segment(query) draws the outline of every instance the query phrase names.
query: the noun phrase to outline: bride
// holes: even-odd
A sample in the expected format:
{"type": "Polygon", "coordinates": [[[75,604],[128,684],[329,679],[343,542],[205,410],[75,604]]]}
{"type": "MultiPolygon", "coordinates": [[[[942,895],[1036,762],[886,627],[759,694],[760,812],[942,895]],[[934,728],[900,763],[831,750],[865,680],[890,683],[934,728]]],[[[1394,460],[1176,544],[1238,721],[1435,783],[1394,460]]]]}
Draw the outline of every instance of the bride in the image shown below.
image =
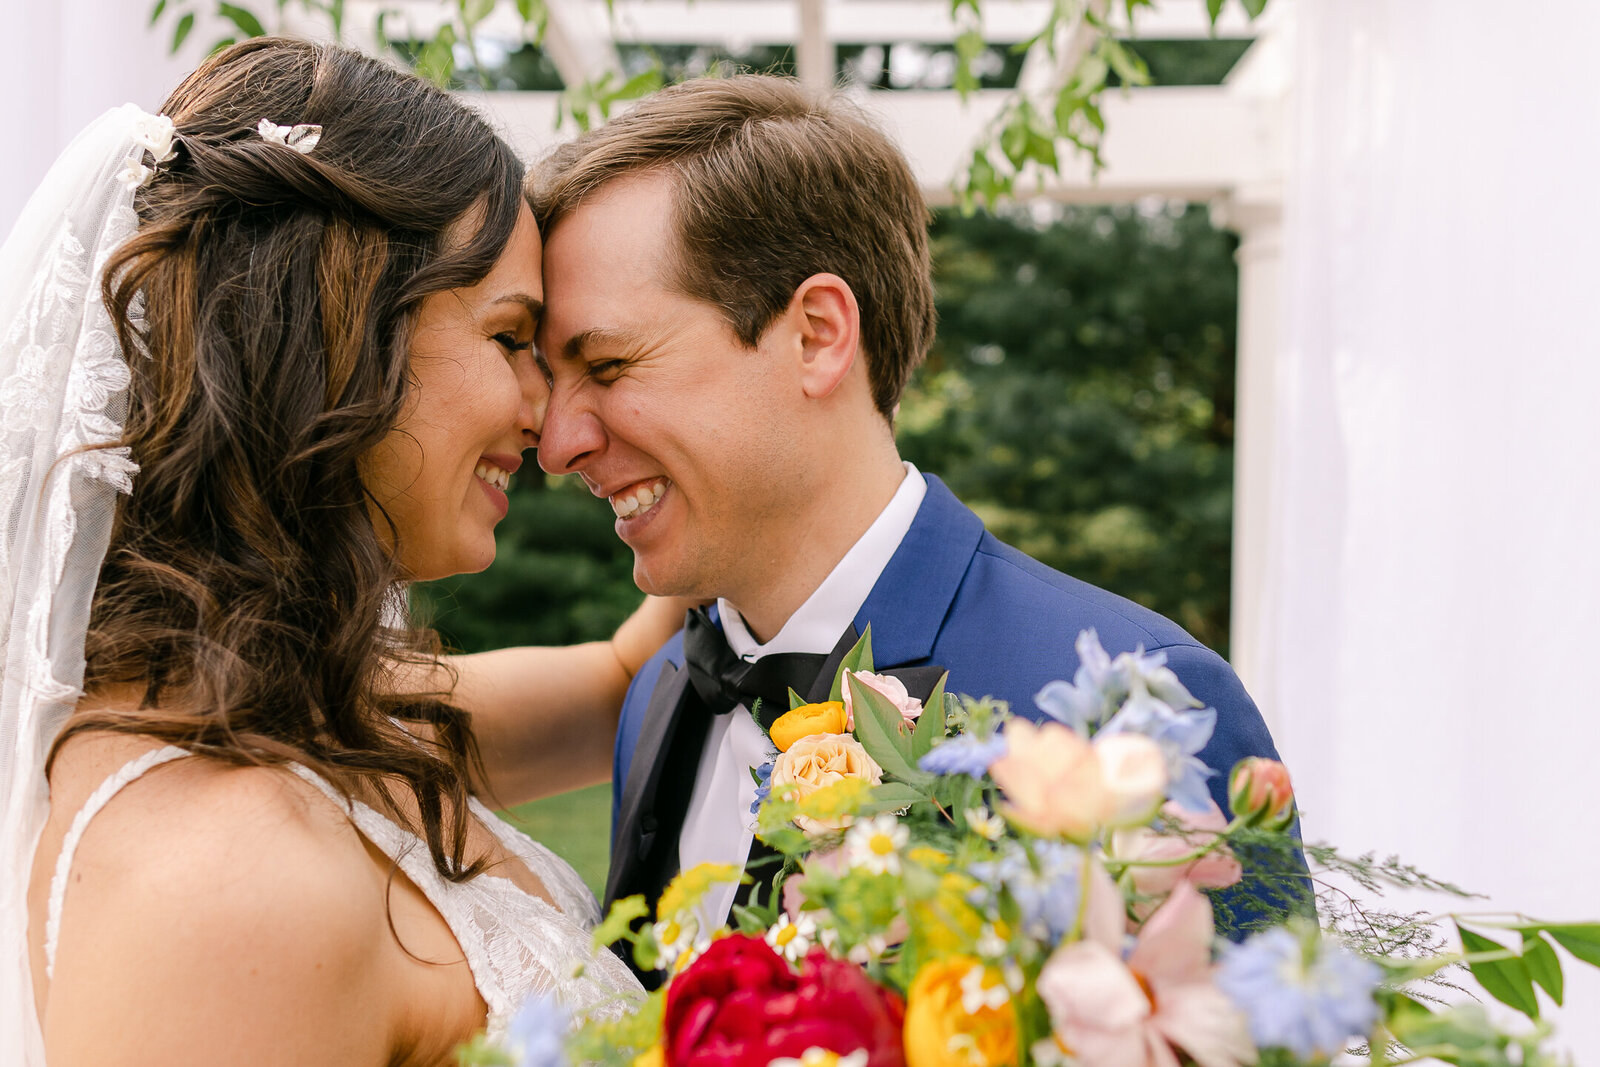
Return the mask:
{"type": "Polygon", "coordinates": [[[631,672],[681,620],[681,605],[651,601],[607,643],[471,663],[469,687],[406,682],[451,674],[407,617],[397,583],[483,569],[492,560],[507,480],[537,440],[546,391],[531,345],[541,308],[540,245],[512,151],[466,108],[424,82],[348,50],[266,38],[237,45],[206,62],[153,117],[129,105],[98,120],[59,159],[0,255],[0,641],[0,1060],[30,1067],[84,1064],[438,1064],[483,1025],[497,1031],[529,992],[553,991],[578,1013],[624,1011],[638,986],[616,958],[590,949],[596,903],[568,866],[497,820],[476,796],[504,805],[606,776],[617,707],[631,672]]]}

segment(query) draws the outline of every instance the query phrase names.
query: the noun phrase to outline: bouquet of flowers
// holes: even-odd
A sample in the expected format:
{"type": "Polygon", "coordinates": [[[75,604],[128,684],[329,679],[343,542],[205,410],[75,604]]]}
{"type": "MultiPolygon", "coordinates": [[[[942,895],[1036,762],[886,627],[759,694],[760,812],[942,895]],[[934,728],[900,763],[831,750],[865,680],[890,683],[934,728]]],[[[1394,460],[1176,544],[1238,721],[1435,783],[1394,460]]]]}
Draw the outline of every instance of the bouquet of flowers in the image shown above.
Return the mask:
{"type": "MultiPolygon", "coordinates": [[[[1558,1004],[1563,998],[1561,952],[1600,967],[1600,925],[1451,916],[1462,949],[1447,952],[1436,920],[1323,901],[1321,927],[1298,840],[1290,780],[1279,762],[1247,758],[1231,770],[1227,818],[1212,800],[1199,754],[1216,723],[1155,653],[1108,656],[1091,630],[1080,636],[1078,674],[1037,694],[1043,724],[1012,716],[1002,703],[944,695],[942,681],[924,707],[895,679],[872,673],[870,630],[842,664],[829,701],[807,705],[791,693],[791,710],[771,726],[775,758],[758,772],[757,831],[782,866],[770,892],[734,909],[730,927],[712,928],[698,906],[712,884],[751,877],[730,866],[703,865],[678,875],[649,917],[642,897],[620,901],[596,933],[596,945],[624,941],[642,968],[666,970],[666,984],[620,1022],[592,1023],[573,1031],[551,1002],[529,1004],[501,1048],[474,1047],[462,1061],[540,1067],[599,1062],[646,1067],[1150,1067],[1321,1064],[1353,1048],[1382,1065],[1430,1058],[1457,1064],[1553,1065],[1536,987],[1558,1004]],[[1487,993],[1534,1021],[1513,1030],[1476,1003],[1437,995],[1463,965],[1487,993]]],[[[1384,883],[1462,893],[1401,864],[1307,849],[1318,871],[1340,871],[1372,890],[1384,883]]]]}

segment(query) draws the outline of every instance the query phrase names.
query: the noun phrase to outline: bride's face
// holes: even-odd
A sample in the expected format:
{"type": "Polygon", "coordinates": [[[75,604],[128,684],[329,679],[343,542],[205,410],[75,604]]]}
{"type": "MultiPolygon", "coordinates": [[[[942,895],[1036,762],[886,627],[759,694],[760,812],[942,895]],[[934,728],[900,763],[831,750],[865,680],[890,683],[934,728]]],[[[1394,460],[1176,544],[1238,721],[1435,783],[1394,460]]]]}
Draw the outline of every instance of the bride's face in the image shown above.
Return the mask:
{"type": "MultiPolygon", "coordinates": [[[[411,390],[401,420],[363,465],[363,480],[399,532],[398,562],[408,579],[423,580],[486,569],[495,556],[494,526],[507,514],[506,483],[521,463],[523,450],[536,445],[547,392],[534,358],[533,337],[543,305],[540,236],[531,214],[524,205],[512,236],[497,264],[478,285],[430,295],[420,307],[411,344],[411,390]]],[[[375,515],[379,536],[391,550],[388,522],[375,515]]]]}

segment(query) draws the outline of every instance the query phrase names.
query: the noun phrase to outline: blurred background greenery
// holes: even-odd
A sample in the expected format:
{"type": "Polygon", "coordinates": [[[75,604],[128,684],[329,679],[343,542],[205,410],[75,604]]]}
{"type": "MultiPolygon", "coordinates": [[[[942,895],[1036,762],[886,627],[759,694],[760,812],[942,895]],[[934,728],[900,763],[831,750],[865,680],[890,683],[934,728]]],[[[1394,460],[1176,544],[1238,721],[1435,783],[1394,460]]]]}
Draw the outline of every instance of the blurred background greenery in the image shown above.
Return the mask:
{"type": "MultiPolygon", "coordinates": [[[[1235,238],[1213,226],[1203,206],[1151,202],[1107,208],[1036,205],[997,214],[939,211],[932,232],[940,325],[934,349],[902,404],[897,432],[903,456],[944,479],[999,537],[1062,571],[1134,599],[1174,619],[1224,656],[1229,615],[1236,298],[1235,238]]],[[[613,512],[576,481],[532,473],[514,486],[495,564],[486,572],[419,586],[413,595],[451,647],[468,652],[519,644],[562,644],[606,636],[640,600],[631,580],[631,554],[612,532],[613,512]]],[[[598,892],[604,881],[609,837],[609,785],[526,804],[507,816],[571,861],[598,892]]]]}

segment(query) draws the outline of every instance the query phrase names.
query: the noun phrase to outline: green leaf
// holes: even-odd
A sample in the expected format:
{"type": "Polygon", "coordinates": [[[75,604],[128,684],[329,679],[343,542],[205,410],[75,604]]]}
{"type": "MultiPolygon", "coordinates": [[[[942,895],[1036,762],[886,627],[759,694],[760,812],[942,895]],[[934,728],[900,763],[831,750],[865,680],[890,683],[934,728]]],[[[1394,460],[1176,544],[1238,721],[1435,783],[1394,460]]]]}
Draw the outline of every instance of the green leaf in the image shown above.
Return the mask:
{"type": "Polygon", "coordinates": [[[1220,16],[1226,0],[1206,0],[1207,13],[1211,23],[1214,27],[1220,16]]]}
{"type": "Polygon", "coordinates": [[[1267,0],[1241,0],[1242,3],[1247,13],[1252,20],[1260,16],[1263,12],[1267,4],[1267,0]]]}
{"type": "Polygon", "coordinates": [[[912,735],[911,755],[913,762],[921,760],[945,734],[945,690],[949,672],[944,672],[924,705],[923,713],[918,719],[912,735]]]}
{"type": "Polygon", "coordinates": [[[1066,91],[1074,95],[1086,97],[1103,89],[1110,70],[1108,61],[1096,50],[1086,55],[1076,69],[1066,91]]]}
{"type": "Polygon", "coordinates": [[[612,100],[624,100],[635,99],[655,91],[663,85],[663,71],[659,65],[654,65],[628,79],[615,93],[611,94],[612,100]]]}
{"type": "Polygon", "coordinates": [[[626,897],[614,902],[606,917],[593,931],[593,944],[597,951],[628,935],[634,922],[649,915],[649,907],[642,894],[626,897]]]}
{"type": "Polygon", "coordinates": [[[1020,169],[1028,157],[1028,150],[1030,139],[1030,133],[1025,115],[1019,111],[1012,118],[1003,129],[1000,138],[1000,148],[1014,168],[1020,169]]]}
{"type": "Polygon", "coordinates": [[[1059,162],[1053,138],[1048,133],[1037,130],[1030,131],[1029,155],[1041,165],[1053,171],[1059,171],[1059,162]]]}
{"type": "Polygon", "coordinates": [[[735,905],[731,908],[736,930],[741,933],[754,936],[758,936],[764,934],[770,924],[765,915],[759,911],[745,905],[735,905]]]}
{"type": "Polygon", "coordinates": [[[208,56],[216,54],[231,46],[237,42],[237,38],[231,36],[220,39],[213,44],[208,51],[208,56]]]}
{"type": "Polygon", "coordinates": [[[180,49],[194,27],[195,16],[192,12],[184,15],[177,24],[174,31],[170,52],[175,53],[180,49]]]}
{"type": "Polygon", "coordinates": [[[1107,37],[1104,42],[1105,57],[1125,85],[1147,85],[1150,80],[1148,69],[1141,58],[1130,49],[1107,37]]]}
{"type": "Polygon", "coordinates": [[[898,782],[885,782],[873,788],[870,799],[860,810],[859,815],[873,815],[887,811],[896,811],[928,798],[926,793],[911,786],[898,782]]]}
{"type": "Polygon", "coordinates": [[[416,57],[415,68],[418,74],[442,87],[448,87],[454,72],[454,48],[456,41],[456,34],[453,26],[448,23],[439,29],[434,38],[425,45],[416,57]]]}
{"type": "Polygon", "coordinates": [[[799,707],[805,706],[807,701],[791,687],[788,690],[789,710],[794,710],[799,707]]]}
{"type": "Polygon", "coordinates": [[[266,36],[267,31],[256,15],[244,8],[235,4],[222,2],[218,4],[218,12],[236,25],[245,38],[266,36]]]}
{"type": "Polygon", "coordinates": [[[1522,958],[1534,982],[1546,991],[1558,1007],[1563,1003],[1564,981],[1559,958],[1549,943],[1537,931],[1523,934],[1522,958]]]}
{"type": "Polygon", "coordinates": [[[911,760],[911,740],[904,728],[904,720],[896,706],[875,689],[850,675],[848,682],[851,692],[856,734],[863,747],[888,775],[904,783],[925,786],[932,777],[915,768],[911,760]]]}
{"type": "MultiPolygon", "coordinates": [[[[1539,1007],[1530,972],[1525,962],[1518,957],[1504,960],[1469,962],[1468,966],[1473,976],[1491,996],[1532,1019],[1539,1018],[1539,1007]]],[[[1466,952],[1470,954],[1506,951],[1506,946],[1466,929],[1457,922],[1456,927],[1466,952]]]]}
{"type": "Polygon", "coordinates": [[[1593,966],[1600,967],[1600,923],[1586,924],[1544,924],[1538,927],[1576,958],[1593,966]]]}
{"type": "Polygon", "coordinates": [[[169,0],[157,0],[153,7],[150,17],[150,25],[154,25],[161,17],[167,6],[169,0]]]}
{"type": "Polygon", "coordinates": [[[842,701],[844,680],[848,671],[861,670],[871,671],[873,663],[871,649],[871,627],[869,622],[865,632],[843,659],[830,691],[829,701],[842,701]]]}
{"type": "Polygon", "coordinates": [[[495,6],[496,0],[458,0],[458,7],[463,23],[470,29],[475,27],[491,14],[495,6]]]}
{"type": "Polygon", "coordinates": [[[516,0],[516,9],[520,18],[526,23],[534,20],[534,0],[516,0]]]}

